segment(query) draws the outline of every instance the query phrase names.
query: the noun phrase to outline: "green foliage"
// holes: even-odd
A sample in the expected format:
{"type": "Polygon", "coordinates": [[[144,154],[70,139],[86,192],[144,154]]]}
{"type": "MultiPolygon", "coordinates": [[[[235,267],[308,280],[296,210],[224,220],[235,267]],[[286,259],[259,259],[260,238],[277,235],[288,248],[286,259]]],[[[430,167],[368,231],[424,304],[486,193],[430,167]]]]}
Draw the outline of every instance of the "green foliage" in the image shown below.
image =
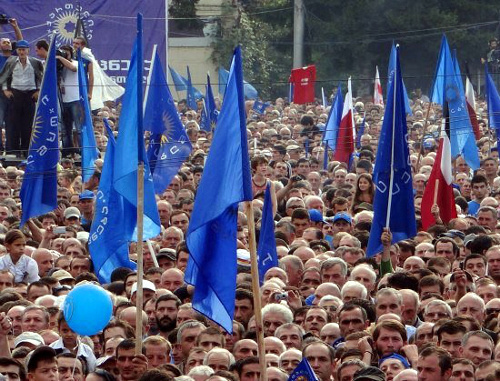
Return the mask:
{"type": "Polygon", "coordinates": [[[169,17],[180,19],[175,21],[176,26],[181,30],[195,29],[200,27],[202,25],[200,21],[196,19],[196,6],[199,0],[171,0],[171,4],[169,8],[169,17]]]}

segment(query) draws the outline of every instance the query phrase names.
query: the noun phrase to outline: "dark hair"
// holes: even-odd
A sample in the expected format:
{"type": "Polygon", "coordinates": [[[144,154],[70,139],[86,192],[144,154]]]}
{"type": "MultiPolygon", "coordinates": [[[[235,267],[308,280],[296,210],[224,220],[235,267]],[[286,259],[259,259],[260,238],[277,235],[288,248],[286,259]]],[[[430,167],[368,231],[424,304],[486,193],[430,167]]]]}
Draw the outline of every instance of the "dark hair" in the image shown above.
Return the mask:
{"type": "Polygon", "coordinates": [[[418,287],[418,292],[420,295],[422,287],[425,287],[438,285],[440,289],[440,293],[443,294],[444,290],[444,283],[438,276],[434,275],[427,275],[420,279],[418,287]]]}
{"type": "Polygon", "coordinates": [[[157,369],[150,369],[143,373],[141,377],[140,376],[139,381],[173,381],[174,379],[173,377],[168,374],[164,371],[157,369]]]}
{"type": "Polygon", "coordinates": [[[8,231],[5,236],[4,241],[5,244],[11,244],[17,240],[19,239],[23,239],[26,240],[26,238],[24,234],[19,230],[18,229],[15,229],[8,231]]]}
{"type": "MultiPolygon", "coordinates": [[[[135,349],[136,341],[135,339],[126,339],[122,341],[117,345],[115,355],[118,360],[118,354],[119,350],[128,350],[135,349]]],[[[145,354],[145,346],[142,346],[142,354],[146,355],[145,354]]]]}
{"type": "Polygon", "coordinates": [[[126,277],[130,274],[135,272],[129,268],[125,267],[119,267],[115,269],[112,271],[110,279],[111,282],[120,281],[125,281],[126,277]]]}
{"type": "Polygon", "coordinates": [[[436,354],[439,359],[439,366],[441,370],[442,375],[448,370],[452,369],[452,360],[451,356],[448,351],[442,348],[438,347],[434,344],[429,344],[422,349],[419,356],[423,358],[436,354]]]}
{"type": "Polygon", "coordinates": [[[239,377],[241,378],[242,373],[244,365],[255,364],[259,364],[259,358],[255,356],[250,356],[245,358],[244,358],[237,361],[232,365],[231,366],[230,371],[236,371],[239,377]]]}
{"type": "Polygon", "coordinates": [[[440,343],[442,338],[442,333],[446,333],[451,335],[459,333],[466,334],[467,330],[466,326],[460,322],[453,320],[448,320],[445,322],[437,329],[436,334],[438,338],[438,343],[440,343]]]}
{"type": "Polygon", "coordinates": [[[470,243],[468,247],[473,254],[482,254],[486,252],[489,248],[493,246],[493,240],[490,236],[486,235],[479,235],[479,236],[473,239],[470,243]]]}
{"type": "Polygon", "coordinates": [[[487,185],[488,185],[488,182],[486,177],[482,175],[475,175],[471,180],[471,186],[475,185],[473,184],[483,183],[487,185]]]}
{"type": "Polygon", "coordinates": [[[47,51],[49,50],[49,45],[47,41],[43,39],[38,41],[37,41],[35,45],[38,49],[40,49],[42,48],[47,51]]]}
{"type": "Polygon", "coordinates": [[[392,288],[399,289],[409,289],[418,292],[419,280],[414,276],[410,273],[405,271],[399,271],[392,274],[388,277],[388,286],[392,288]]]}
{"type": "Polygon", "coordinates": [[[32,372],[36,370],[40,362],[45,361],[55,361],[56,355],[56,351],[52,348],[48,346],[40,346],[33,351],[28,359],[26,365],[28,372],[32,372]]]}
{"type": "Polygon", "coordinates": [[[308,212],[307,209],[303,208],[296,208],[298,209],[294,209],[291,216],[291,221],[293,221],[295,219],[305,219],[310,220],[310,217],[308,212]]]}
{"type": "Polygon", "coordinates": [[[105,381],[116,381],[116,377],[114,375],[103,369],[96,369],[96,370],[88,374],[94,374],[96,375],[105,381]]]}
{"type": "Polygon", "coordinates": [[[26,371],[23,364],[17,360],[12,358],[6,357],[0,357],[0,366],[17,366],[19,370],[20,381],[21,380],[22,381],[26,380],[26,371]]]}

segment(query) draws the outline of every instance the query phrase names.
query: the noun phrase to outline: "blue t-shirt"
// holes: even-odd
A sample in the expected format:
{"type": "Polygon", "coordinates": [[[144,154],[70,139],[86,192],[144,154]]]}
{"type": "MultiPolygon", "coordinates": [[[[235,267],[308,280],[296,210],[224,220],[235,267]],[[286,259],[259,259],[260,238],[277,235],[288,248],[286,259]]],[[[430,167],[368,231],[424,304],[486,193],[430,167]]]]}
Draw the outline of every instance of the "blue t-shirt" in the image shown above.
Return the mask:
{"type": "Polygon", "coordinates": [[[474,200],[468,202],[468,214],[473,216],[477,216],[477,213],[480,207],[480,203],[474,200]]]}

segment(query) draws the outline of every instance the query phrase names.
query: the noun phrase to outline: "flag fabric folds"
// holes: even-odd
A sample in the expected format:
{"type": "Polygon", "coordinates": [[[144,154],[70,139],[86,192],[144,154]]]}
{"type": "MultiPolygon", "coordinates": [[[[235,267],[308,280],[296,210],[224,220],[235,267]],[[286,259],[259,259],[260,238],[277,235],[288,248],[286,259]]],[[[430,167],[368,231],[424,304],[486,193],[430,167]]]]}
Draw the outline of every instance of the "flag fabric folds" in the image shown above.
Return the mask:
{"type": "Polygon", "coordinates": [[[432,93],[432,102],[438,103],[444,107],[445,102],[448,103],[450,118],[450,135],[451,153],[453,159],[460,154],[470,167],[474,170],[478,169],[480,165],[479,155],[470,119],[468,114],[463,86],[458,78],[458,75],[446,37],[443,35],[432,93]]]}
{"type": "Polygon", "coordinates": [[[374,215],[366,255],[370,257],[382,252],[383,248],[380,238],[384,228],[388,225],[392,234],[393,243],[416,236],[416,226],[413,193],[413,188],[408,146],[406,141],[407,131],[403,84],[398,55],[398,48],[395,52],[396,65],[390,82],[383,123],[378,146],[375,166],[373,176],[373,181],[376,186],[374,201],[374,215]]]}
{"type": "Polygon", "coordinates": [[[495,130],[497,138],[497,146],[500,147],[500,96],[493,80],[490,74],[489,75],[487,64],[485,64],[485,78],[486,94],[488,114],[488,120],[489,128],[495,130]]]}
{"type": "Polygon", "coordinates": [[[264,114],[266,109],[270,106],[270,102],[265,102],[257,100],[256,100],[252,108],[253,110],[262,115],[264,114]]]}
{"type": "Polygon", "coordinates": [[[341,84],[339,83],[335,97],[331,108],[329,114],[325,128],[325,131],[323,139],[325,146],[329,148],[332,152],[336,150],[338,134],[341,121],[344,104],[342,93],[341,84]]]}
{"type": "Polygon", "coordinates": [[[261,285],[262,285],[266,271],[273,267],[278,267],[278,261],[274,231],[275,226],[270,184],[268,183],[266,189],[263,208],[262,212],[261,225],[259,237],[259,241],[257,250],[259,273],[259,280],[261,285]]]}
{"type": "Polygon", "coordinates": [[[302,360],[294,370],[288,379],[288,381],[319,381],[318,377],[314,372],[311,366],[305,357],[302,360]]]}
{"type": "Polygon", "coordinates": [[[129,209],[125,209],[123,197],[113,188],[113,180],[115,153],[115,139],[106,119],[104,119],[104,124],[108,132],[109,137],[98,191],[96,197],[95,216],[90,230],[88,244],[91,257],[94,266],[95,272],[101,283],[109,283],[111,274],[117,267],[126,267],[135,270],[137,265],[129,259],[129,252],[128,247],[130,236],[128,232],[132,231],[135,227],[135,221],[133,215],[134,211],[129,209]]]}
{"type": "Polygon", "coordinates": [[[475,95],[473,86],[469,76],[467,73],[466,77],[465,94],[465,98],[468,112],[469,116],[476,140],[477,142],[481,138],[481,134],[477,118],[476,109],[475,95]]]}
{"type": "Polygon", "coordinates": [[[322,104],[325,110],[328,105],[328,101],[323,87],[321,88],[322,100],[322,104]]]}
{"type": "Polygon", "coordinates": [[[83,120],[81,126],[81,155],[82,177],[84,182],[87,182],[93,174],[95,169],[95,161],[98,157],[99,153],[96,142],[93,128],[91,111],[88,97],[86,73],[84,69],[83,62],[81,55],[81,50],[78,50],[78,76],[80,101],[83,112],[83,120]]]}
{"type": "Polygon", "coordinates": [[[144,112],[144,129],[150,132],[150,136],[147,155],[151,173],[153,177],[154,189],[156,194],[161,194],[169,185],[173,178],[177,173],[182,164],[190,154],[192,150],[192,146],[179,117],[174,102],[172,95],[169,90],[158,53],[156,52],[152,63],[151,72],[151,79],[144,112]]]}
{"type": "MultiPolygon", "coordinates": [[[[392,46],[390,57],[389,59],[388,76],[387,93],[389,93],[389,87],[393,77],[393,73],[396,67],[396,46],[394,43],[392,46]]],[[[405,85],[403,80],[403,90],[405,106],[405,111],[408,115],[412,115],[412,111],[410,105],[405,85]]],[[[389,96],[388,94],[387,97],[389,96]]]]}
{"type": "Polygon", "coordinates": [[[237,216],[239,202],[252,200],[251,178],[247,142],[241,51],[239,47],[234,52],[225,95],[213,140],[198,190],[187,236],[187,244],[190,254],[184,280],[195,287],[192,303],[194,308],[221,326],[228,332],[232,332],[236,283],[237,216]]]}
{"type": "Polygon", "coordinates": [[[435,201],[438,206],[440,217],[445,225],[452,219],[457,217],[452,184],[453,178],[452,171],[451,148],[449,136],[450,136],[449,115],[447,104],[445,104],[441,133],[438,150],[431,173],[426,185],[423,196],[421,206],[421,217],[423,229],[426,230],[436,223],[435,219],[431,211],[435,201]]]}
{"type": "MultiPolygon", "coordinates": [[[[223,95],[225,94],[225,90],[227,85],[229,76],[229,72],[225,69],[223,67],[219,67],[218,73],[219,81],[219,92],[222,96],[223,95]]],[[[258,93],[254,86],[253,86],[249,83],[247,81],[243,81],[244,85],[244,95],[246,99],[257,99],[258,97],[258,93]]]]}
{"type": "Polygon", "coordinates": [[[196,111],[198,109],[197,104],[197,99],[198,99],[194,88],[192,84],[191,76],[189,68],[189,66],[187,66],[187,77],[188,75],[187,82],[187,106],[191,109],[196,111]]]}
{"type": "Polygon", "coordinates": [[[217,121],[218,111],[216,107],[215,101],[211,85],[210,78],[209,74],[207,74],[207,82],[205,95],[204,102],[204,106],[202,111],[201,118],[200,128],[205,131],[211,132],[215,126],[217,121]]]}
{"type": "Polygon", "coordinates": [[[352,105],[353,107],[352,97],[351,80],[349,77],[348,84],[348,91],[345,97],[340,125],[339,127],[334,155],[334,159],[344,163],[349,164],[354,150],[354,131],[355,127],[353,121],[353,116],[352,105]]]}
{"type": "Polygon", "coordinates": [[[374,87],[374,103],[375,105],[384,106],[383,94],[382,89],[378,67],[377,65],[376,67],[376,73],[374,87]]]}
{"type": "Polygon", "coordinates": [[[21,227],[25,224],[29,219],[49,212],[57,208],[57,166],[59,158],[58,124],[59,120],[58,113],[57,84],[55,45],[53,38],[45,65],[45,71],[39,94],[31,137],[31,141],[27,158],[26,168],[20,192],[20,196],[22,204],[22,212],[21,227]]]}
{"type": "Polygon", "coordinates": [[[144,239],[150,239],[160,234],[160,222],[154,194],[154,186],[144,144],[144,136],[142,128],[142,43],[138,37],[134,45],[127,80],[126,90],[123,99],[123,105],[119,125],[119,134],[117,140],[114,167],[113,185],[116,191],[124,197],[124,207],[134,211],[130,213],[135,227],[137,223],[137,215],[136,211],[138,202],[137,189],[138,166],[140,162],[144,162],[144,239]]]}
{"type": "Polygon", "coordinates": [[[171,67],[169,65],[169,70],[174,83],[175,89],[177,91],[183,91],[187,90],[187,80],[181,75],[171,67]]]}

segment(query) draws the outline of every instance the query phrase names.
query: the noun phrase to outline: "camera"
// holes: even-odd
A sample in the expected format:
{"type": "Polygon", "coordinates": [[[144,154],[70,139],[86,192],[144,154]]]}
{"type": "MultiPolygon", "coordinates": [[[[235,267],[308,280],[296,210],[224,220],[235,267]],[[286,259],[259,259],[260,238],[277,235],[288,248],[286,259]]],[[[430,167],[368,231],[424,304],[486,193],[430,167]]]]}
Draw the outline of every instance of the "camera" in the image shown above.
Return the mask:
{"type": "Polygon", "coordinates": [[[279,293],[275,294],[275,300],[278,301],[286,300],[288,299],[288,295],[285,291],[284,293],[279,293]]]}
{"type": "MultiPolygon", "coordinates": [[[[66,59],[68,59],[71,57],[68,57],[68,52],[65,50],[60,48],[56,50],[56,56],[58,56],[62,57],[66,59]]],[[[56,65],[58,74],[60,74],[62,71],[64,67],[63,63],[61,61],[57,60],[56,65]]]]}
{"type": "Polygon", "coordinates": [[[8,24],[10,22],[10,18],[5,14],[0,14],[0,24],[8,24]]]}

